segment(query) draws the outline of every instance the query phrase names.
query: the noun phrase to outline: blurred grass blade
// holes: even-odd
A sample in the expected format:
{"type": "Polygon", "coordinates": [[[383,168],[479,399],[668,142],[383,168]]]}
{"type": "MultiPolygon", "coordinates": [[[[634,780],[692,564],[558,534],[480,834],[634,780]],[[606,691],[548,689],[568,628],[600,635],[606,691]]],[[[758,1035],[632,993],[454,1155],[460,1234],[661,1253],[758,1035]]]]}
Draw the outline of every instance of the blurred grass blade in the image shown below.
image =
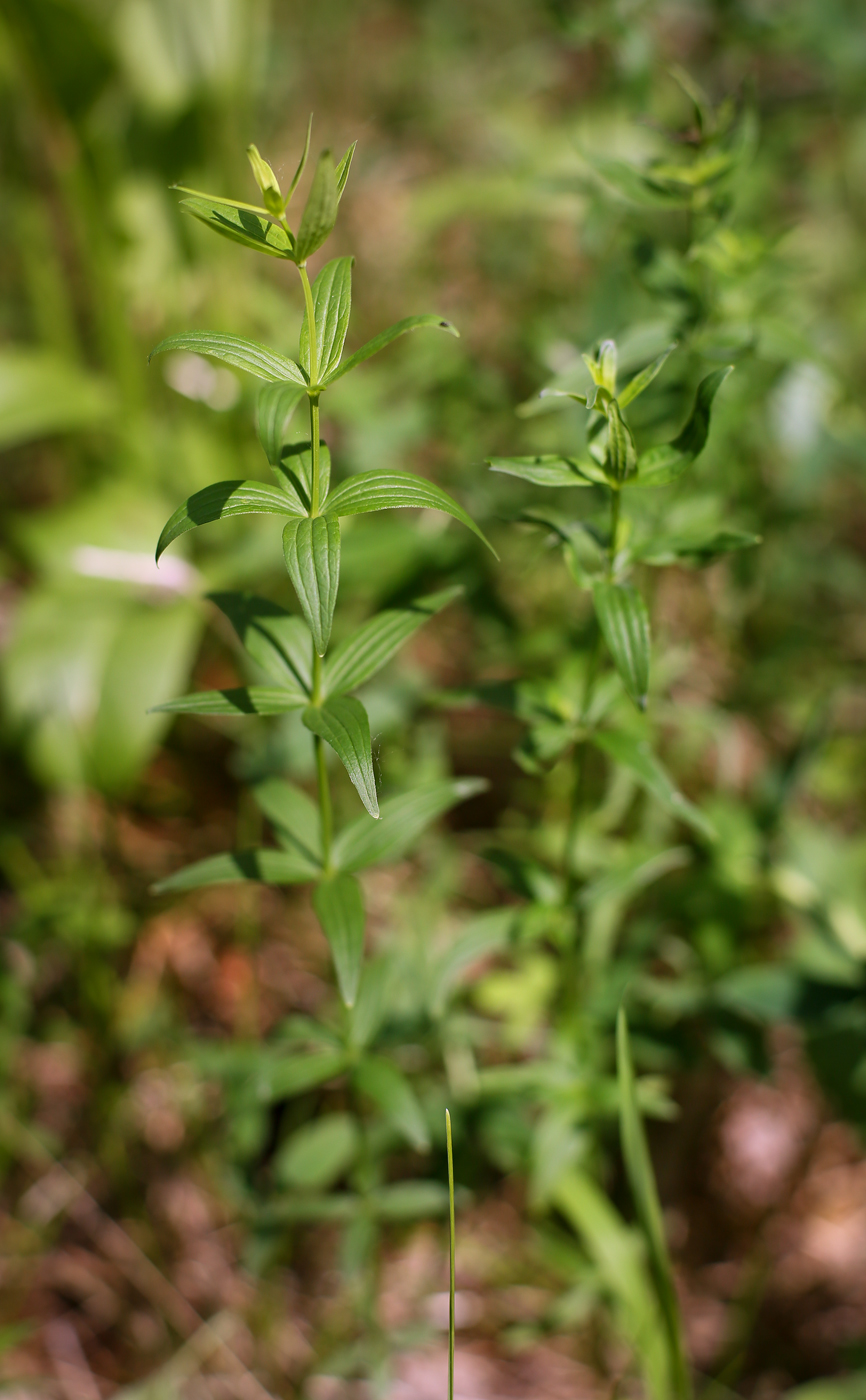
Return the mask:
{"type": "Polygon", "coordinates": [[[325,740],[336,751],[369,814],[378,819],[379,809],[372,763],[372,748],[368,715],[362,704],[356,699],[344,696],[336,696],[326,700],[322,707],[310,706],[303,713],[303,722],[310,731],[325,740]]]}
{"type": "Polygon", "coordinates": [[[290,381],[305,389],[307,381],[299,367],[293,360],[257,343],[233,335],[206,331],[190,331],[174,334],[164,339],[149,353],[148,362],[157,355],[173,351],[187,351],[217,359],[267,381],[290,381]]]}
{"type": "Polygon", "coordinates": [[[625,408],[641,394],[650,385],[661,370],[672,352],[678,347],[673,343],[664,350],[650,365],[633,377],[618,396],[618,401],[620,408],[625,408]]]}
{"type": "Polygon", "coordinates": [[[354,1077],[358,1087],[376,1103],[391,1126],[397,1130],[416,1151],[425,1152],[430,1150],[430,1135],[425,1118],[409,1081],[393,1062],[380,1056],[365,1056],[358,1065],[354,1077]]]}
{"type": "Polygon", "coordinates": [[[255,784],[252,790],[258,805],[274,826],[278,837],[284,845],[286,836],[308,858],[321,864],[322,857],[320,812],[317,806],[302,789],[281,778],[271,777],[255,784]]]}
{"type": "Polygon", "coordinates": [[[194,494],[174,512],[160,534],[155,555],[157,562],[166,548],[177,538],[198,526],[229,517],[251,513],[295,516],[300,513],[287,494],[274,487],[251,480],[247,481],[228,481],[216,483],[194,494]]]}
{"type": "Polygon", "coordinates": [[[337,217],[338,197],[335,168],[330,150],[324,150],[320,155],[296,237],[295,258],[299,264],[303,264],[324,243],[334,226],[337,217]]]}
{"type": "Polygon", "coordinates": [[[293,238],[285,229],[270,219],[264,211],[258,213],[255,207],[202,195],[196,194],[183,199],[180,204],[181,208],[219,234],[250,249],[281,258],[293,258],[293,238]]]}
{"type": "Polygon", "coordinates": [[[315,880],[321,873],[319,866],[297,854],[286,851],[267,849],[255,849],[239,852],[228,852],[206,858],[180,870],[153,886],[154,894],[174,893],[211,885],[244,881],[256,881],[274,885],[304,883],[315,880]]]}
{"type": "MultiPolygon", "coordinates": [[[[304,386],[295,382],[275,381],[266,385],[259,393],[257,404],[257,416],[256,420],[258,436],[270,464],[274,468],[278,468],[285,443],[287,429],[295,410],[305,394],[304,386]]],[[[281,474],[278,479],[284,484],[281,474]]]]}
{"type": "Polygon", "coordinates": [[[329,641],[338,588],[340,567],[340,522],[331,515],[289,521],[283,532],[283,546],[286,565],[313,638],[318,655],[324,655],[329,641]]]}
{"type": "Polygon", "coordinates": [[[441,488],[424,478],[407,473],[372,470],[355,474],[339,485],[328,498],[325,508],[327,515],[342,516],[366,513],[383,509],[407,508],[434,509],[447,513],[470,529],[495,554],[494,550],[478,527],[461,507],[441,488]]]}
{"type": "Polygon", "coordinates": [[[462,593],[462,588],[457,586],[417,600],[408,609],[387,610],[368,620],[327,658],[324,669],[324,690],[327,695],[353,690],[369,679],[387,663],[404,643],[428,620],[462,593]]]}
{"type": "Polygon", "coordinates": [[[313,906],[330,946],[340,992],[344,1004],[350,1008],[355,1004],[363,959],[365,916],[361,890],[357,880],[346,874],[338,874],[317,884],[313,897],[313,906]]]}
{"type": "Polygon", "coordinates": [[[273,715],[285,713],[301,708],[309,703],[309,696],[300,690],[293,690],[271,687],[250,686],[230,689],[196,692],[152,707],[151,713],[164,712],[182,714],[234,716],[255,714],[262,715],[273,715]]]}
{"type": "Polygon", "coordinates": [[[590,741],[616,762],[629,769],[645,789],[655,797],[666,809],[689,825],[706,839],[714,840],[716,836],[713,826],[699,809],[679,792],[661,763],[653,753],[648,742],[624,731],[604,730],[594,732],[590,741]]]}
{"type": "Polygon", "coordinates": [[[469,778],[439,781],[419,786],[409,792],[385,800],[380,807],[380,820],[374,824],[362,816],[346,826],[336,838],[333,850],[334,864],[343,871],[354,872],[384,861],[393,861],[402,857],[429,825],[450,808],[484,790],[486,786],[485,780],[469,778]]]}
{"type": "MultiPolygon", "coordinates": [[[[339,365],[350,319],[353,257],[345,256],[330,261],[321,269],[312,286],[318,357],[318,379],[320,383],[339,365]]],[[[308,320],[305,312],[300,335],[299,360],[308,377],[310,373],[310,348],[308,320]]]]}
{"type": "Polygon", "coordinates": [[[629,697],[642,710],[646,708],[649,677],[650,651],[650,631],[648,614],[641,595],[630,585],[615,584],[602,579],[593,583],[593,596],[596,614],[600,628],[629,697]]]}
{"type": "Polygon", "coordinates": [[[690,1400],[692,1389],[685,1358],[680,1311],[663,1226],[661,1209],[651,1162],[637,1101],[626,1014],[621,1005],[618,1012],[616,1031],[621,1143],[628,1180],[638,1217],[647,1242],[650,1266],[655,1280],[657,1295],[665,1327],[670,1356],[669,1367],[672,1380],[672,1393],[680,1400],[690,1400]]]}
{"type": "Polygon", "coordinates": [[[734,368],[730,365],[713,372],[702,380],[698,387],[692,413],[678,436],[670,443],[650,448],[639,456],[636,475],[628,483],[634,486],[663,486],[675,480],[684,473],[702,451],[706,443],[710,427],[712,403],[718,391],[734,368]]]}
{"type": "Polygon", "coordinates": [[[459,332],[450,322],[438,315],[428,313],[404,318],[369,341],[333,371],[327,379],[327,384],[333,382],[388,346],[395,340],[406,333],[420,328],[429,327],[442,329],[455,336],[459,336],[459,332]]]}
{"type": "Polygon", "coordinates": [[[554,487],[589,487],[594,483],[580,472],[579,459],[571,459],[552,454],[520,457],[491,457],[486,460],[492,471],[520,478],[541,486],[554,487]]]}

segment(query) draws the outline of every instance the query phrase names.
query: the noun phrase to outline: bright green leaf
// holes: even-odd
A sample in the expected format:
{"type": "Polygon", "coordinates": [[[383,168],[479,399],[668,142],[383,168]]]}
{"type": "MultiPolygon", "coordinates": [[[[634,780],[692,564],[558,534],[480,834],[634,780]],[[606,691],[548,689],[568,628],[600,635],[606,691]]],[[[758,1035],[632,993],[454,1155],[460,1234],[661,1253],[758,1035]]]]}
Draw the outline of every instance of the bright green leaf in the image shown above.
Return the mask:
{"type": "Polygon", "coordinates": [[[620,408],[625,408],[641,394],[652,382],[661,370],[672,352],[677,348],[674,342],[649,365],[636,375],[632,379],[617,397],[620,408]]]}
{"type": "Polygon", "coordinates": [[[300,1055],[283,1055],[262,1067],[254,1076],[251,1086],[259,1102],[266,1103],[296,1096],[332,1079],[343,1073],[347,1066],[347,1057],[343,1052],[326,1050],[300,1055]]]}
{"type": "Polygon", "coordinates": [[[151,713],[165,712],[183,714],[232,716],[256,714],[261,715],[274,715],[289,712],[309,704],[309,696],[299,689],[293,690],[271,687],[252,686],[237,688],[196,692],[152,707],[151,713]]]}
{"type": "Polygon", "coordinates": [[[631,550],[634,557],[654,566],[664,566],[683,559],[704,566],[723,554],[754,546],[761,542],[760,536],[750,532],[721,528],[700,535],[662,536],[645,541],[631,550]]]}
{"type": "Polygon", "coordinates": [[[314,908],[330,946],[340,992],[344,1004],[349,1007],[354,1006],[360,978],[364,946],[365,915],[362,894],[358,881],[348,874],[338,874],[317,884],[313,897],[314,908]]]}
{"type": "Polygon", "coordinates": [[[338,587],[340,564],[340,523],[334,516],[317,516],[288,521],[283,533],[283,546],[286,565],[311,632],[317,653],[321,656],[327,651],[338,587]]]}
{"type": "Polygon", "coordinates": [[[639,593],[631,586],[599,580],[593,583],[593,595],[596,614],[601,630],[628,695],[639,708],[646,709],[649,675],[650,653],[650,629],[646,607],[639,593]]]}
{"type": "Polygon", "coordinates": [[[332,1113],[322,1118],[303,1124],[277,1152],[274,1164],[275,1176],[279,1184],[302,1190],[329,1190],[354,1162],[360,1146],[360,1135],[356,1121],[349,1113],[332,1113]]]}
{"type": "Polygon", "coordinates": [[[357,143],[353,142],[349,147],[335,169],[338,199],[341,199],[348,179],[357,143]]]}
{"type": "Polygon", "coordinates": [[[414,844],[427,826],[452,807],[484,790],[486,786],[485,780],[467,778],[422,784],[411,791],[388,799],[381,804],[379,821],[373,824],[365,817],[360,817],[345,827],[336,838],[333,850],[333,863],[343,871],[354,872],[382,862],[400,859],[414,844]]]}
{"type": "Polygon", "coordinates": [[[414,1091],[403,1073],[391,1061],[379,1056],[369,1056],[361,1060],[354,1073],[354,1079],[359,1088],[375,1102],[391,1126],[397,1130],[416,1151],[425,1152],[430,1148],[429,1130],[414,1091]]]}
{"type": "Polygon", "coordinates": [[[370,619],[329,655],[325,662],[323,682],[326,695],[352,691],[369,679],[388,662],[400,647],[430,618],[461,594],[462,589],[457,586],[417,600],[407,609],[387,610],[370,619]]]}
{"type": "Polygon", "coordinates": [[[608,469],[614,481],[621,484],[634,475],[637,464],[637,454],[633,437],[620,412],[619,406],[615,399],[608,405],[608,469]]]}
{"type": "MultiPolygon", "coordinates": [[[[350,319],[353,257],[345,256],[330,261],[321,269],[312,286],[317,345],[317,382],[322,383],[332,371],[336,370],[341,358],[350,319]]],[[[300,362],[307,374],[311,373],[308,317],[305,312],[300,335],[299,352],[300,362]]]]}
{"type": "Polygon", "coordinates": [[[396,323],[364,345],[331,373],[326,382],[330,384],[388,346],[399,337],[408,332],[425,327],[440,328],[455,336],[460,334],[452,324],[440,316],[429,313],[407,317],[396,323]]]}
{"type": "MultiPolygon", "coordinates": [[[[276,381],[266,385],[259,393],[257,405],[257,429],[260,441],[271,466],[278,469],[288,427],[295,410],[305,394],[304,387],[294,382],[276,381]]],[[[283,484],[280,474],[277,479],[283,484]]]]}
{"type": "Polygon", "coordinates": [[[107,383],[54,353],[26,346],[5,345],[0,353],[0,449],[56,433],[83,429],[104,421],[110,414],[113,407],[111,391],[107,383]]]}
{"type": "Polygon", "coordinates": [[[180,207],[218,233],[248,248],[281,258],[293,258],[293,241],[287,231],[267,217],[264,211],[256,212],[254,207],[201,194],[194,194],[181,201],[180,207]]]}
{"type": "MultiPolygon", "coordinates": [[[[301,501],[304,515],[309,512],[312,494],[312,457],[310,441],[293,443],[283,448],[279,462],[274,469],[276,476],[290,496],[301,501]]],[[[319,451],[319,499],[324,502],[330,489],[331,469],[331,457],[327,446],[320,438],[319,451]]]]}
{"type": "Polygon", "coordinates": [[[165,525],[159,538],[155,555],[157,562],[166,548],[180,536],[201,525],[233,516],[253,513],[292,516],[299,514],[295,505],[285,492],[256,481],[225,481],[213,484],[194,494],[176,510],[165,525]]]}
{"type": "Polygon", "coordinates": [[[368,812],[374,817],[380,816],[372,764],[372,747],[368,716],[362,704],[356,699],[344,696],[333,696],[320,707],[311,705],[302,715],[305,726],[328,743],[338,755],[368,812]]]}
{"type": "Polygon", "coordinates": [[[283,213],[284,202],[277,177],[270,165],[260,154],[256,146],[252,143],[247,149],[247,155],[255,178],[261,191],[266,209],[273,216],[278,217],[283,213]]]}
{"type": "Polygon", "coordinates": [[[307,381],[298,365],[291,359],[257,343],[232,335],[205,331],[190,331],[168,336],[149,353],[148,362],[156,355],[173,351],[189,351],[217,359],[267,381],[290,381],[305,388],[307,381]]]}
{"type": "Polygon", "coordinates": [[[495,553],[483,534],[463,509],[442,489],[426,479],[408,473],[373,470],[355,474],[339,485],[328,498],[325,508],[327,515],[342,516],[366,513],[382,509],[405,508],[423,508],[440,510],[457,519],[471,530],[495,553]]]}
{"type": "Polygon", "coordinates": [[[587,487],[593,484],[589,478],[581,474],[580,458],[563,458],[555,453],[521,457],[493,457],[486,459],[491,470],[523,479],[538,485],[550,487],[587,487]]]}
{"type": "Polygon", "coordinates": [[[324,243],[334,226],[337,217],[338,197],[335,168],[331,152],[325,149],[320,155],[296,237],[295,260],[302,265],[324,243]]]}

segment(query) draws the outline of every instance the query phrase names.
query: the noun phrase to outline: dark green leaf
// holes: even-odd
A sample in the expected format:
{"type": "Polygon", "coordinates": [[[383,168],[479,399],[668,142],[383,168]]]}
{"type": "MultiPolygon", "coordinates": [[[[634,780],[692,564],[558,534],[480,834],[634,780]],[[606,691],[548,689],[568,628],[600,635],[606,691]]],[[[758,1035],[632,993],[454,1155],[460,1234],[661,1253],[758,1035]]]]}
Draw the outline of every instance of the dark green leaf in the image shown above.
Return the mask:
{"type": "Polygon", "coordinates": [[[629,484],[639,486],[661,486],[673,481],[683,474],[704,448],[709,433],[712,403],[719,389],[733,370],[733,366],[726,366],[705,377],[699,384],[692,413],[679,435],[671,443],[648,449],[639,457],[636,475],[629,484]]]}
{"type": "Polygon", "coordinates": [[[322,857],[320,816],[318,807],[304,791],[284,779],[272,777],[255,784],[252,789],[257,803],[274,826],[282,844],[298,848],[303,856],[313,863],[321,863],[322,857]]]}
{"type": "Polygon", "coordinates": [[[352,355],[330,374],[326,382],[330,384],[388,346],[396,339],[406,333],[422,327],[433,327],[442,329],[455,336],[460,334],[452,324],[440,316],[428,313],[404,318],[368,342],[352,355]]]}
{"type": "Polygon", "coordinates": [[[631,586],[599,580],[593,583],[593,595],[596,613],[601,630],[629,697],[642,709],[646,708],[649,674],[650,652],[650,629],[646,607],[639,593],[631,586]]]}
{"type": "Polygon", "coordinates": [[[338,587],[340,563],[340,522],[331,515],[289,521],[283,532],[283,546],[286,565],[311,632],[317,653],[321,656],[327,651],[338,587]]]}
{"type": "Polygon", "coordinates": [[[305,388],[307,383],[298,365],[289,358],[258,344],[233,335],[204,331],[190,331],[168,336],[149,353],[148,362],[156,355],[173,351],[189,351],[220,360],[266,381],[289,381],[305,388]]]}
{"type": "Polygon", "coordinates": [[[343,829],[334,841],[333,862],[341,871],[354,872],[381,862],[399,860],[412,846],[427,826],[452,807],[484,790],[487,784],[481,779],[465,778],[423,784],[411,791],[388,799],[381,804],[379,821],[373,824],[365,817],[358,818],[343,829]]]}
{"type": "Polygon", "coordinates": [[[260,441],[271,466],[277,469],[285,442],[285,435],[294,412],[305,393],[304,387],[293,382],[277,381],[267,385],[259,393],[257,407],[257,429],[260,441]]]}
{"type": "Polygon", "coordinates": [[[363,706],[357,699],[344,696],[333,696],[320,707],[311,706],[303,713],[303,721],[305,726],[328,743],[336,752],[370,815],[378,818],[379,810],[372,764],[372,748],[368,716],[363,706]]]}
{"type": "Polygon", "coordinates": [[[269,600],[246,594],[219,592],[207,596],[228,617],[252,660],[273,679],[289,690],[311,690],[311,634],[302,620],[269,600]]]}
{"type": "Polygon", "coordinates": [[[615,761],[630,770],[646,790],[650,793],[670,812],[690,825],[707,839],[715,839],[715,832],[711,824],[695,805],[688,801],[677,789],[665,769],[653,753],[648,742],[621,731],[596,731],[592,736],[592,743],[615,761]]]}
{"type": "Polygon", "coordinates": [[[296,505],[286,493],[275,488],[255,481],[226,481],[213,484],[194,494],[175,511],[163,529],[156,548],[156,561],[175,539],[198,526],[233,516],[253,513],[292,516],[299,514],[296,505]]]}
{"type": "Polygon", "coordinates": [[[651,565],[658,566],[669,565],[679,559],[684,559],[703,565],[711,562],[722,554],[753,546],[761,542],[761,537],[750,532],[721,528],[701,536],[697,535],[668,536],[649,540],[632,549],[632,555],[651,565]]]}
{"type": "Polygon", "coordinates": [[[402,645],[430,618],[461,594],[462,589],[458,586],[417,600],[407,609],[385,611],[370,619],[329,655],[325,663],[323,681],[325,694],[333,694],[350,691],[361,685],[385,665],[402,645]]]}
{"type": "Polygon", "coordinates": [[[184,714],[237,716],[254,714],[261,715],[273,715],[288,712],[302,707],[309,703],[309,696],[299,689],[293,690],[269,687],[252,686],[246,687],[193,693],[153,707],[150,712],[166,712],[184,714]]]}
{"type": "MultiPolygon", "coordinates": [[[[329,261],[318,274],[312,287],[317,345],[317,382],[322,383],[340,363],[350,318],[353,257],[345,256],[329,261]]],[[[307,374],[311,374],[308,318],[305,312],[300,335],[299,352],[300,362],[307,374]]]]}
{"type": "Polygon", "coordinates": [[[620,408],[624,408],[646,390],[663,367],[667,359],[676,348],[676,343],[673,343],[647,367],[636,375],[631,380],[617,397],[620,408]]]}
{"type": "Polygon", "coordinates": [[[680,1311],[663,1226],[661,1208],[637,1099],[625,1011],[620,1007],[617,1018],[617,1062],[620,1108],[620,1136],[626,1171],[637,1214],[648,1246],[648,1255],[667,1336],[674,1395],[684,1400],[691,1395],[691,1384],[685,1361],[680,1311]]]}
{"type": "Polygon", "coordinates": [[[314,880],[320,875],[320,867],[292,852],[267,849],[258,849],[236,852],[228,852],[203,859],[174,873],[153,887],[155,894],[184,891],[205,886],[242,881],[256,881],[274,885],[304,883],[314,880]]]}
{"type": "Polygon", "coordinates": [[[316,888],[313,895],[314,908],[330,945],[340,992],[344,1004],[350,1007],[354,1005],[360,977],[364,945],[365,914],[360,885],[351,875],[338,874],[333,877],[322,881],[316,888]]]}
{"type": "Polygon", "coordinates": [[[357,142],[353,142],[347,150],[335,169],[338,199],[341,199],[348,179],[357,142]]]}
{"type": "Polygon", "coordinates": [[[538,485],[552,487],[587,487],[593,484],[591,480],[582,474],[579,459],[571,459],[552,454],[545,454],[523,457],[493,457],[486,459],[493,471],[521,478],[538,485]]]}
{"type": "MultiPolygon", "coordinates": [[[[283,448],[280,461],[275,470],[275,474],[288,493],[302,503],[304,515],[309,512],[312,492],[312,457],[310,441],[294,443],[283,448]]],[[[319,500],[324,502],[330,489],[331,469],[331,457],[327,446],[320,438],[319,451],[319,500]]]]}
{"type": "Polygon", "coordinates": [[[332,230],[336,221],[338,204],[338,196],[335,170],[332,155],[328,149],[320,154],[296,238],[295,259],[301,265],[323,244],[332,230]]]}
{"type": "Polygon", "coordinates": [[[423,508],[440,510],[450,515],[468,527],[495,553],[483,534],[463,509],[441,488],[423,478],[407,473],[374,470],[359,473],[349,478],[334,490],[327,500],[325,508],[328,515],[345,516],[395,508],[423,508]]]}
{"type": "Polygon", "coordinates": [[[200,194],[194,194],[181,201],[180,207],[218,233],[249,248],[277,257],[288,258],[293,257],[293,242],[287,231],[267,217],[264,211],[258,212],[252,207],[200,194]]]}
{"type": "Polygon", "coordinates": [[[421,1153],[430,1149],[429,1133],[425,1119],[413,1090],[403,1073],[390,1061],[382,1057],[369,1056],[361,1060],[355,1071],[354,1078],[359,1088],[375,1102],[393,1128],[400,1132],[411,1146],[421,1153]]]}

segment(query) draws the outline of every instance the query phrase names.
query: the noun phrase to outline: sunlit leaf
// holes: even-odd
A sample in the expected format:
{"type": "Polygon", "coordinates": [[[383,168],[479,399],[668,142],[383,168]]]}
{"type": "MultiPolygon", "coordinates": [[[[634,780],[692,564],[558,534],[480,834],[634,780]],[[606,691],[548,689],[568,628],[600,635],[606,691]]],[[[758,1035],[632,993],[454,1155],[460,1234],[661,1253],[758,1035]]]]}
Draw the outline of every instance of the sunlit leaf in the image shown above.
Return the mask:
{"type": "Polygon", "coordinates": [[[150,712],[165,712],[183,714],[232,716],[256,714],[261,715],[274,715],[289,712],[309,704],[309,696],[299,689],[291,690],[273,687],[252,686],[237,688],[197,692],[154,706],[150,712]]]}
{"type": "Polygon", "coordinates": [[[593,484],[589,478],[581,474],[580,458],[564,458],[555,453],[521,457],[491,457],[486,459],[492,471],[524,479],[538,485],[550,487],[587,487],[593,484]]]}
{"type": "MultiPolygon", "coordinates": [[[[319,272],[312,287],[317,346],[317,382],[321,383],[339,365],[350,319],[353,257],[346,256],[329,261],[319,272]]],[[[305,312],[300,335],[299,350],[300,362],[307,374],[311,374],[309,329],[307,316],[305,312]]]]}
{"type": "Polygon", "coordinates": [[[363,959],[365,916],[361,890],[357,880],[347,874],[338,874],[320,882],[313,893],[313,906],[330,946],[341,997],[346,1006],[353,1007],[357,993],[363,959]]]}
{"type": "Polygon", "coordinates": [[[429,313],[407,317],[396,323],[368,342],[341,364],[331,373],[326,382],[330,384],[388,346],[399,337],[406,333],[420,328],[429,327],[442,329],[455,336],[460,334],[453,325],[445,319],[437,315],[429,313]]]}
{"type": "Polygon", "coordinates": [[[408,609],[386,610],[367,621],[328,656],[325,663],[323,681],[325,694],[333,694],[353,690],[369,679],[386,664],[401,646],[430,618],[461,594],[462,589],[457,586],[415,601],[408,609]]]}
{"type": "Polygon", "coordinates": [[[294,255],[297,262],[303,264],[325,241],[332,230],[336,221],[338,204],[338,195],[335,169],[331,152],[325,149],[320,155],[297,234],[294,255]]]}
{"type": "Polygon", "coordinates": [[[332,696],[321,707],[311,706],[302,714],[305,726],[328,743],[338,755],[368,812],[374,817],[380,816],[372,764],[372,749],[369,720],[362,704],[356,699],[344,696],[332,696]]]}
{"type": "Polygon", "coordinates": [[[256,881],[273,885],[305,883],[316,879],[321,873],[319,866],[296,853],[280,850],[258,849],[238,852],[228,852],[203,859],[174,873],[153,887],[156,894],[178,892],[206,886],[243,881],[256,881]]]}
{"type": "Polygon", "coordinates": [[[257,429],[260,441],[271,466],[278,469],[288,427],[295,410],[305,395],[304,387],[294,382],[276,381],[266,385],[259,393],[257,405],[257,429]]]}
{"type": "Polygon", "coordinates": [[[150,352],[149,361],[157,355],[173,351],[189,351],[217,359],[267,381],[290,381],[305,388],[307,381],[298,365],[291,359],[257,343],[232,335],[206,331],[190,331],[174,334],[164,339],[150,352]]]}
{"type": "Polygon", "coordinates": [[[315,863],[320,863],[322,858],[320,813],[318,807],[302,789],[281,778],[271,777],[255,784],[253,790],[256,802],[274,826],[278,839],[290,849],[297,848],[305,858],[315,863]]]}
{"type": "Polygon", "coordinates": [[[286,565],[313,638],[314,645],[320,657],[327,650],[338,589],[340,564],[340,522],[331,515],[290,521],[283,531],[283,546],[286,565]]]}
{"type": "Polygon", "coordinates": [[[373,470],[359,473],[350,477],[334,490],[328,498],[325,506],[326,514],[333,516],[345,516],[370,512],[383,509],[406,508],[436,509],[451,515],[470,529],[495,553],[483,534],[467,514],[444,490],[428,480],[408,473],[373,470]]]}
{"type": "Polygon", "coordinates": [[[5,345],[0,353],[0,449],[60,432],[79,430],[100,423],[110,416],[113,406],[111,391],[107,383],[53,352],[26,346],[5,345]]]}
{"type": "Polygon", "coordinates": [[[207,596],[229,619],[252,660],[271,678],[290,691],[300,689],[309,693],[311,686],[311,635],[304,621],[271,601],[247,593],[216,592],[207,596]]]}
{"type": "Polygon", "coordinates": [[[218,233],[248,248],[281,258],[291,258],[293,254],[293,242],[287,231],[273,221],[263,212],[256,212],[254,207],[201,194],[194,194],[182,200],[179,207],[218,233]]]}
{"type": "Polygon", "coordinates": [[[213,484],[194,494],[175,511],[162,530],[156,549],[156,561],[174,540],[198,526],[234,516],[253,513],[292,516],[299,514],[296,504],[287,494],[274,487],[254,481],[226,481],[213,484]]]}
{"type": "Polygon", "coordinates": [[[617,584],[602,580],[593,582],[593,596],[596,614],[602,633],[630,698],[642,709],[646,708],[649,676],[650,652],[650,631],[648,614],[642,597],[631,585],[617,584]]]}
{"type": "Polygon", "coordinates": [[[342,829],[334,842],[333,861],[336,867],[346,872],[355,872],[381,862],[398,860],[410,849],[428,826],[450,808],[484,790],[487,784],[481,779],[466,778],[422,784],[407,793],[386,799],[380,806],[380,820],[374,823],[365,817],[360,817],[342,829]]]}

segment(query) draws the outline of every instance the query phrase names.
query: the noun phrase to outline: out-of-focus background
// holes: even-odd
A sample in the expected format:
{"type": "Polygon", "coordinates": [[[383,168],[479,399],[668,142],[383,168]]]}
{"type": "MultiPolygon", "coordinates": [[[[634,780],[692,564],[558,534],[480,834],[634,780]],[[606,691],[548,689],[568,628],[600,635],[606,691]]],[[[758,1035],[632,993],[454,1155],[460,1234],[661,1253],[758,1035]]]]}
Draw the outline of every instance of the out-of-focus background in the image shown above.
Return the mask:
{"type": "MultiPolygon", "coordinates": [[[[294,0],[2,0],[0,7],[0,444],[3,787],[0,799],[0,1192],[0,1372],[5,1393],[89,1400],[111,1395],[445,1396],[444,1103],[455,1109],[459,1217],[457,1394],[468,1397],[599,1395],[635,1388],[616,1283],[552,1205],[557,1170],[583,1158],[629,1218],[616,1142],[610,1024],[630,978],[654,1154],[694,1367],[723,1388],[767,1400],[824,1377],[851,1377],[810,1393],[861,1397],[866,1383],[866,843],[863,822],[866,781],[866,20],[858,0],[294,0]],[[337,1015],[326,949],[303,893],[231,885],[173,901],[150,894],[152,883],[191,859],[261,839],[261,819],[243,784],[275,771],[306,782],[311,757],[295,722],[207,723],[145,712],[187,688],[232,684],[238,663],[203,594],[226,586],[290,597],[272,521],[252,517],[215,527],[151,567],[158,530],[182,498],[216,479],[267,476],[254,431],[255,385],[194,355],[146,362],[161,337],[188,327],[228,330],[294,353],[303,307],[291,268],[222,242],[179,214],[172,182],[253,200],[244,147],[254,139],[280,175],[291,176],[313,110],[315,147],[359,144],[332,249],[356,255],[352,346],[404,314],[441,311],[462,337],[411,336],[330,394],[323,425],[339,472],[407,466],[441,481],[496,538],[499,565],[444,518],[365,517],[345,531],[340,628],[439,581],[466,589],[368,696],[384,779],[404,785],[448,771],[484,776],[490,785],[400,865],[365,877],[373,962],[382,971],[368,1031],[414,1087],[402,1126],[358,1118],[339,1086],[279,1088],[280,1050],[337,1015]],[[735,559],[654,577],[658,725],[670,768],[713,818],[720,840],[646,878],[590,888],[605,972],[572,1037],[578,1064],[564,1080],[556,964],[543,926],[504,950],[495,919],[527,898],[527,872],[484,858],[489,845],[558,821],[563,791],[519,758],[520,719],[468,695],[479,683],[549,675],[585,643],[586,605],[542,532],[511,524],[529,495],[483,466],[490,453],[553,450],[579,442],[583,411],[538,412],[537,391],[606,334],[634,367],[683,334],[692,364],[735,363],[688,501],[706,516],[724,507],[763,542],[735,559]],[[641,165],[673,137],[688,146],[692,109],[674,69],[738,110],[750,151],[728,196],[735,214],[712,241],[694,245],[682,211],[656,207],[605,160],[641,165]]],[[[658,849],[658,819],[620,830],[634,792],[599,790],[598,860],[658,849]]],[[[673,369],[639,423],[677,419],[685,392],[673,369]]]]}

